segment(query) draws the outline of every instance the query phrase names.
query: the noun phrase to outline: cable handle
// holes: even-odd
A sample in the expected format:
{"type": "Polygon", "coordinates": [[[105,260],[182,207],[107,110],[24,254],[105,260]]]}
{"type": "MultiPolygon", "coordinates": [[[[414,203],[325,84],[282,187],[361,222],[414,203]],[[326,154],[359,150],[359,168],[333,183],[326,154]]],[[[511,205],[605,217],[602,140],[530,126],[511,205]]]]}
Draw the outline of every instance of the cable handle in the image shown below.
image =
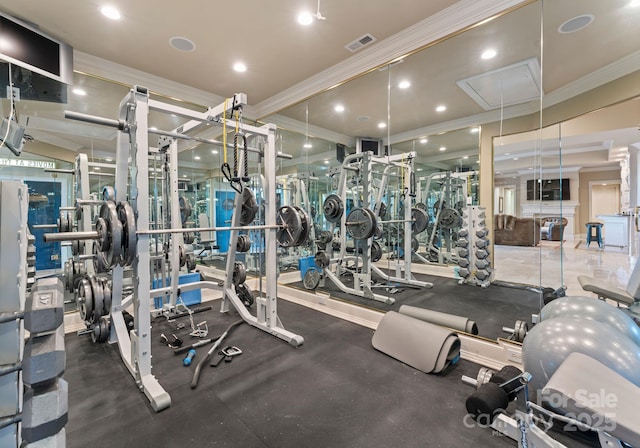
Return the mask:
{"type": "Polygon", "coordinates": [[[239,168],[238,153],[238,134],[237,132],[234,136],[234,149],[233,153],[234,157],[233,164],[234,162],[233,171],[233,175],[231,181],[232,182],[239,182],[240,178],[238,172],[239,168]]]}
{"type": "Polygon", "coordinates": [[[246,135],[242,134],[241,135],[243,142],[244,153],[243,156],[244,168],[242,180],[244,182],[249,182],[250,180],[249,174],[248,155],[248,146],[247,139],[246,135]]]}

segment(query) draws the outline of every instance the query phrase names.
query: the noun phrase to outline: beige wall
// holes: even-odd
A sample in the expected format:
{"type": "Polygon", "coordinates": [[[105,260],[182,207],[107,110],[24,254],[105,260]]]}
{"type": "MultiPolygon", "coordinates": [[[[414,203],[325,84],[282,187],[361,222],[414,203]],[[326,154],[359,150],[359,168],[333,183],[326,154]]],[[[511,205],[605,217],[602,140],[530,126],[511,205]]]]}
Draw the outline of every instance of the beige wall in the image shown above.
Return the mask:
{"type": "Polygon", "coordinates": [[[580,189],[579,190],[579,199],[580,205],[577,211],[578,218],[576,221],[576,227],[575,232],[578,234],[586,234],[585,225],[590,220],[589,213],[589,202],[590,198],[589,187],[589,183],[595,181],[603,181],[608,180],[621,181],[620,171],[606,170],[608,171],[581,172],[579,176],[580,189]]]}

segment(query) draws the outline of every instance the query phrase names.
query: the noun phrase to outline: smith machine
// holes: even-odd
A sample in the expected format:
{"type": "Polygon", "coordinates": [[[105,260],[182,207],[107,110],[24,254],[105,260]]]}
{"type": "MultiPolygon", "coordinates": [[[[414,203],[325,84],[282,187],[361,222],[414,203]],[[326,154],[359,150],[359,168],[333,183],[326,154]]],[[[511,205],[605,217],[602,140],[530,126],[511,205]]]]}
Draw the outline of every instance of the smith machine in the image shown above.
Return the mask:
{"type": "MultiPolygon", "coordinates": [[[[103,195],[94,229],[85,223],[83,231],[44,234],[45,241],[72,241],[92,240],[97,242],[98,256],[110,271],[111,277],[108,287],[110,306],[105,305],[105,288],[93,283],[90,277],[83,285],[84,299],[91,305],[93,319],[104,309],[105,315],[98,318],[98,322],[106,322],[96,331],[108,333],[109,343],[117,343],[123,361],[156,412],[170,406],[171,398],[151,373],[151,299],[158,296],[167,299],[162,311],[166,316],[175,313],[179,292],[208,288],[222,292],[221,312],[228,312],[231,303],[244,321],[295,346],[303,344],[303,338],[285,329],[277,314],[277,244],[286,247],[298,245],[307,240],[310,221],[304,212],[284,207],[276,211],[275,175],[276,157],[288,157],[275,152],[275,125],[269,124],[259,127],[244,124],[237,118],[246,102],[246,94],[237,94],[220,105],[202,113],[150,99],[147,88],[135,86],[120,103],[118,120],[66,111],[66,118],[117,128],[115,191],[103,195]],[[222,288],[217,282],[201,281],[178,286],[178,278],[185,228],[178,188],[178,140],[191,140],[217,145],[221,142],[192,135],[209,124],[223,127],[225,158],[223,168],[236,192],[231,226],[189,228],[187,232],[207,232],[230,229],[230,249],[227,258],[226,277],[222,288]],[[236,248],[246,248],[239,232],[264,231],[266,282],[265,290],[255,300],[255,317],[239,297],[238,291],[244,284],[245,267],[236,261],[236,248]],[[164,159],[163,170],[169,181],[170,189],[162,205],[169,210],[171,228],[166,228],[159,222],[150,222],[149,173],[150,159],[159,156],[164,159]],[[258,208],[254,194],[245,184],[248,180],[248,152],[257,153],[263,170],[264,224],[253,225],[258,208]],[[148,128],[148,115],[150,111],[177,115],[190,120],[176,130],[166,131],[148,128]],[[171,280],[168,286],[152,288],[152,272],[155,267],[156,247],[160,247],[168,263],[171,280]],[[131,294],[124,295],[123,272],[131,266],[133,286],[131,294]],[[226,126],[235,126],[236,132],[233,145],[226,143],[226,126]],[[226,162],[226,150],[230,146],[235,151],[233,172],[226,162]],[[149,134],[159,135],[159,148],[151,148],[148,143],[149,134]],[[130,328],[122,314],[131,309],[133,322],[130,328]],[[257,147],[247,147],[250,136],[259,143],[257,147]],[[162,238],[163,245],[155,245],[155,238],[162,238]],[[236,121],[226,117],[235,113],[236,121]]],[[[84,203],[76,201],[81,208],[84,203]]]]}
{"type": "Polygon", "coordinates": [[[331,226],[329,231],[319,233],[318,238],[321,245],[329,244],[337,228],[340,246],[338,255],[330,257],[325,250],[319,250],[315,257],[315,264],[322,269],[324,274],[318,281],[326,277],[345,293],[390,304],[396,302],[393,298],[374,293],[373,288],[377,287],[388,288],[393,284],[402,284],[423,287],[433,287],[431,283],[416,280],[411,273],[412,234],[424,231],[428,223],[428,217],[424,211],[410,206],[415,194],[412,186],[414,153],[378,157],[369,152],[351,154],[345,158],[339,176],[336,194],[328,195],[323,204],[323,211],[325,218],[331,226]],[[396,257],[391,267],[396,275],[391,275],[373,264],[382,258],[382,248],[377,240],[383,236],[383,227],[387,224],[399,224],[402,230],[403,257],[396,257]],[[400,219],[385,220],[386,207],[382,200],[389,186],[389,177],[399,175],[404,181],[401,194],[405,207],[401,207],[400,219]],[[341,278],[347,271],[352,272],[354,281],[353,287],[345,285],[341,278]],[[371,276],[373,272],[389,284],[386,285],[373,285],[371,276]],[[347,235],[354,240],[354,255],[347,255],[347,235]],[[353,200],[354,207],[345,214],[345,204],[348,198],[353,200]],[[352,269],[347,265],[351,262],[356,265],[352,269]]]}

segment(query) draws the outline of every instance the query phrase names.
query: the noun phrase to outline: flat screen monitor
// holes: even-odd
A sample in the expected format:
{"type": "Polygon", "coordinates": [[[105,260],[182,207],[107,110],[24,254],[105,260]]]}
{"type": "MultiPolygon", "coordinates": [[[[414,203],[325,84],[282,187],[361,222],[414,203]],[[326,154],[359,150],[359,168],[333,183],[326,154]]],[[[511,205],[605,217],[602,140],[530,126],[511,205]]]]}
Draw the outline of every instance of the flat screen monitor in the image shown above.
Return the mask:
{"type": "Polygon", "coordinates": [[[527,180],[527,200],[533,201],[534,200],[551,201],[570,200],[570,179],[566,178],[561,179],[541,179],[527,180]]]}
{"type": "Polygon", "coordinates": [[[51,37],[31,26],[6,14],[0,13],[0,59],[27,69],[60,82],[67,84],[73,84],[73,50],[71,46],[51,37]]]}

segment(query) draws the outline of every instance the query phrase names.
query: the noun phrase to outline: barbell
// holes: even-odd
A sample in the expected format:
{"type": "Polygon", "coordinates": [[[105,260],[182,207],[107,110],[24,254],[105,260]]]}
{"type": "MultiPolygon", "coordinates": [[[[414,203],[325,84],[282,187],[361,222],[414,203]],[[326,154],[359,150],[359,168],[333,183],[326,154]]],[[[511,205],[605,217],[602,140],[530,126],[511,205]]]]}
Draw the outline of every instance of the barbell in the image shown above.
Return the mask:
{"type": "MultiPolygon", "coordinates": [[[[99,215],[96,219],[96,231],[53,233],[47,233],[43,235],[44,242],[50,242],[92,240],[96,241],[96,255],[108,270],[118,264],[125,266],[130,266],[136,257],[137,235],[153,235],[179,233],[183,233],[185,229],[161,229],[137,230],[134,211],[128,202],[122,201],[117,204],[107,201],[102,204],[99,215]]],[[[277,210],[276,225],[213,227],[189,228],[190,232],[276,229],[276,240],[283,247],[297,246],[302,244],[309,238],[310,222],[306,213],[299,207],[284,206],[277,210]]]]}

